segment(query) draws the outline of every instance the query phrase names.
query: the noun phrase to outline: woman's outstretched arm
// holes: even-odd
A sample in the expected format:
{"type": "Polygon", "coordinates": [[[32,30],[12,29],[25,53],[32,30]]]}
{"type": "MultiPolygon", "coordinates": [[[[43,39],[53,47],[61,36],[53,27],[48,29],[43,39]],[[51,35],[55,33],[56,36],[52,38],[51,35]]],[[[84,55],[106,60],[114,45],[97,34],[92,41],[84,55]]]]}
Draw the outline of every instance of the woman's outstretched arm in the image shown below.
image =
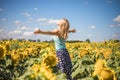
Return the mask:
{"type": "Polygon", "coordinates": [[[44,31],[39,29],[35,31],[34,30],[34,34],[40,34],[53,35],[59,35],[58,30],[48,31],[44,31]]]}

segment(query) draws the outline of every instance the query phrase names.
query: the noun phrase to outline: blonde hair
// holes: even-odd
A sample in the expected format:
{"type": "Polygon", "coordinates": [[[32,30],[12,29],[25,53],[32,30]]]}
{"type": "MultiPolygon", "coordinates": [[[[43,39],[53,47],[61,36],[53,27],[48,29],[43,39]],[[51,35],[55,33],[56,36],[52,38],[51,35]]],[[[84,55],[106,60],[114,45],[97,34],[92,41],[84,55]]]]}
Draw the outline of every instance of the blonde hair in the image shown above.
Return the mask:
{"type": "Polygon", "coordinates": [[[67,19],[63,18],[63,20],[62,18],[63,22],[61,26],[62,27],[64,27],[64,30],[60,30],[59,33],[62,38],[67,39],[68,37],[68,32],[70,25],[69,26],[69,21],[67,19]]]}

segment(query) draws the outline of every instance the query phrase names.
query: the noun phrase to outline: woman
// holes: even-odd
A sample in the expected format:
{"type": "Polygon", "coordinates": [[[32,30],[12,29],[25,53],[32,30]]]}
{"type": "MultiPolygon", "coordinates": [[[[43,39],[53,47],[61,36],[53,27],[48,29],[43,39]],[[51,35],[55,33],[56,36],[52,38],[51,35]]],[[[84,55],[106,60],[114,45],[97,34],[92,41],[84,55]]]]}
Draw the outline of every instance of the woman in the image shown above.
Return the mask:
{"type": "Polygon", "coordinates": [[[56,52],[56,54],[58,58],[58,62],[57,66],[59,67],[62,72],[66,74],[66,78],[69,80],[72,80],[71,73],[72,65],[70,57],[68,51],[67,51],[65,43],[67,38],[68,38],[68,33],[73,32],[75,32],[75,29],[69,29],[70,25],[69,26],[69,21],[67,19],[63,18],[64,19],[59,20],[57,24],[58,26],[59,27],[55,30],[51,31],[44,31],[40,30],[40,29],[35,31],[34,34],[44,34],[51,35],[55,35],[54,40],[56,52]]]}

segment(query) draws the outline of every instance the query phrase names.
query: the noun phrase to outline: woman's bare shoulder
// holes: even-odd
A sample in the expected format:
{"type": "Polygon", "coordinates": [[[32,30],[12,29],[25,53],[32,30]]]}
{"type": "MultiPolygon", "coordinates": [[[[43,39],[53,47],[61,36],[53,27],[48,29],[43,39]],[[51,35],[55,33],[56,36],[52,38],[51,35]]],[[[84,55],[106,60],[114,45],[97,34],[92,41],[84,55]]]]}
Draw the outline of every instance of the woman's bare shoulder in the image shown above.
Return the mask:
{"type": "Polygon", "coordinates": [[[56,32],[59,37],[60,35],[60,30],[59,29],[55,29],[52,31],[56,32]]]}

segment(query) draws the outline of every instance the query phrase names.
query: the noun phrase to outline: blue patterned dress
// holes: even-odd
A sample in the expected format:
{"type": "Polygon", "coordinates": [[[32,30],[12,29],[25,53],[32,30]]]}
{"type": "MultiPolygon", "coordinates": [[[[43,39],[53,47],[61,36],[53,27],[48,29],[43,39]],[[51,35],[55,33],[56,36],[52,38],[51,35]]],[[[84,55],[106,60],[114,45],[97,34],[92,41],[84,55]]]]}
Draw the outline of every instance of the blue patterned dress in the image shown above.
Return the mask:
{"type": "Polygon", "coordinates": [[[72,64],[71,61],[69,53],[66,48],[65,43],[65,39],[64,39],[60,37],[56,36],[54,39],[56,51],[56,54],[58,58],[58,64],[57,65],[64,74],[65,72],[67,80],[72,80],[71,75],[72,64]]]}

